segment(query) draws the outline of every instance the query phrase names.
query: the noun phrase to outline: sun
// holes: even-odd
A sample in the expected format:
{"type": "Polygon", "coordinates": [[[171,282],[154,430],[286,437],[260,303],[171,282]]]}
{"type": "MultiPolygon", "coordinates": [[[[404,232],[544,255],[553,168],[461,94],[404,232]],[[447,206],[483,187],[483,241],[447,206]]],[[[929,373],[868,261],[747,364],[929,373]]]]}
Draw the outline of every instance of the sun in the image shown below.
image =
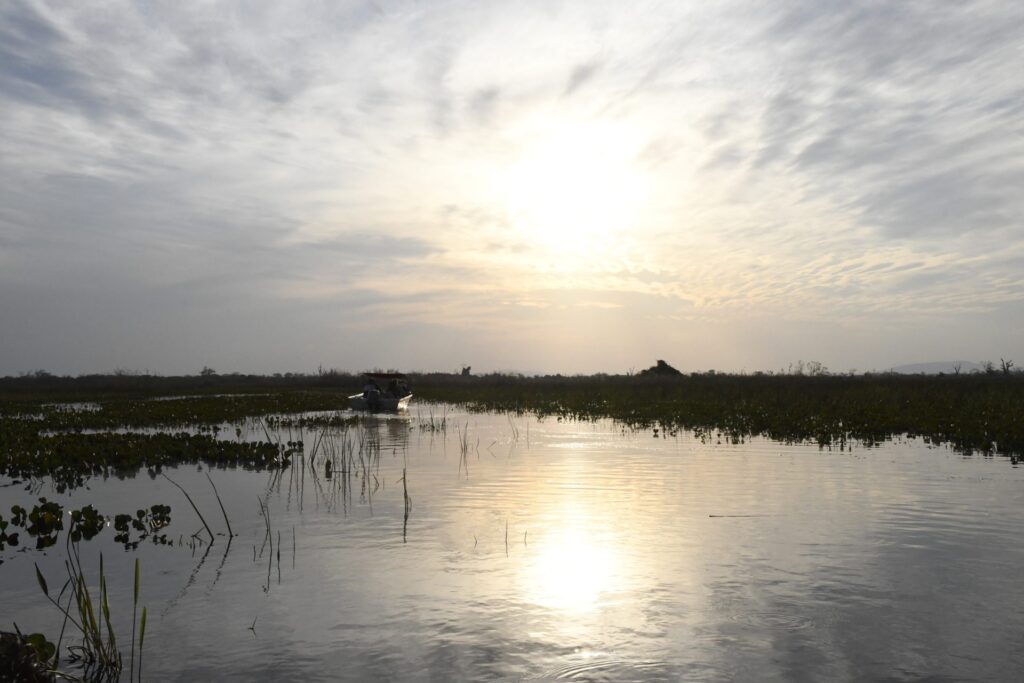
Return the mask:
{"type": "Polygon", "coordinates": [[[551,248],[582,251],[599,247],[616,233],[630,229],[637,221],[642,211],[647,181],[635,160],[639,147],[639,139],[627,126],[611,123],[586,123],[559,126],[531,134],[518,160],[506,169],[500,180],[502,196],[512,223],[520,234],[531,241],[551,248]]]}

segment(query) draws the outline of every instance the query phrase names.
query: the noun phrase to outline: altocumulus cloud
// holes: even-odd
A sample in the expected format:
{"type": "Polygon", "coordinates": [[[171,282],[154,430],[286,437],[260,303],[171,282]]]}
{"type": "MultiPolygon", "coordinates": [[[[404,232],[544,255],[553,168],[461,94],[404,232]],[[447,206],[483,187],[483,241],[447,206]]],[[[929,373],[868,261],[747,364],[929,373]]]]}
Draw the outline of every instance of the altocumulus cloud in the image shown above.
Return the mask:
{"type": "Polygon", "coordinates": [[[664,356],[687,368],[777,367],[797,358],[818,358],[835,367],[881,367],[918,360],[1009,356],[1024,351],[1024,149],[1024,5],[1018,2],[781,3],[441,2],[242,3],[110,2],[82,4],[13,0],[0,8],[0,374],[43,367],[63,373],[128,368],[190,372],[205,363],[227,370],[283,370],[324,365],[509,368],[572,371],[619,370],[664,356]],[[637,200],[616,205],[608,196],[634,179],[637,200]],[[582,223],[557,240],[558,221],[582,223]]]}

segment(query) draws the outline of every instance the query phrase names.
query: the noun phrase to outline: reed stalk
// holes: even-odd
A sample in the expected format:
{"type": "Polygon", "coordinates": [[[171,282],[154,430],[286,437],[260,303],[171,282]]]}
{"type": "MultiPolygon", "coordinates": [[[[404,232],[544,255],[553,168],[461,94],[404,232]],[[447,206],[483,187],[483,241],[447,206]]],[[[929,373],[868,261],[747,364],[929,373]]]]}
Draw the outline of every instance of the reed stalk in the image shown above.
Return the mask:
{"type": "Polygon", "coordinates": [[[229,537],[230,538],[234,536],[227,514],[217,489],[207,471],[205,473],[207,478],[210,483],[215,493],[216,498],[221,510],[227,526],[229,537]]]}
{"type": "Polygon", "coordinates": [[[139,595],[140,575],[140,568],[139,559],[136,557],[134,568],[133,606],[132,635],[131,661],[130,668],[130,680],[134,680],[135,641],[136,625],[137,607],[139,595]]]}
{"type": "Polygon", "coordinates": [[[166,475],[166,473],[161,473],[164,478],[166,479],[182,492],[199,517],[202,523],[210,537],[211,541],[211,545],[214,542],[215,538],[209,526],[191,497],[185,489],[176,482],[166,475]]]}

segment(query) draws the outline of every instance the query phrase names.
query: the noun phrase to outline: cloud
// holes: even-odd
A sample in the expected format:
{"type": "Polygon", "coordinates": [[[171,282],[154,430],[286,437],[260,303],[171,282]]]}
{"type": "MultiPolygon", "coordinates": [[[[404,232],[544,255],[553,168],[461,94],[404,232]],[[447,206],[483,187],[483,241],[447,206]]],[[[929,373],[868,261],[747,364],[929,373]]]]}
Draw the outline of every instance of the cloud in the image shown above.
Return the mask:
{"type": "Polygon", "coordinates": [[[578,65],[572,70],[565,88],[564,94],[568,96],[572,94],[586,83],[593,78],[601,66],[600,62],[594,61],[578,65]]]}
{"type": "MultiPolygon", "coordinates": [[[[80,316],[109,322],[123,336],[129,319],[173,335],[149,310],[156,305],[175,309],[181,329],[222,349],[238,317],[213,315],[216,309],[277,316],[304,339],[294,364],[326,361],[311,349],[357,339],[366,325],[464,335],[464,344],[481,354],[476,367],[537,367],[560,312],[639,353],[648,347],[617,325],[651,325],[660,337],[698,349],[719,368],[749,366],[761,349],[724,338],[758,315],[798,326],[913,320],[882,335],[872,349],[836,340],[837,365],[891,366],[890,349],[941,329],[984,322],[985,333],[950,341],[949,357],[983,357],[1021,342],[1011,318],[1024,299],[1024,123],[1017,35],[1024,33],[1024,15],[1013,2],[966,3],[938,10],[928,2],[839,6],[811,1],[753,7],[741,2],[699,6],[598,3],[339,3],[248,7],[115,1],[84,7],[17,0],[0,7],[0,313],[8,324],[3,372],[65,363],[76,371],[121,366],[130,346],[102,342],[102,326],[83,344],[39,346],[40,329],[57,335],[80,316]],[[525,158],[545,158],[566,131],[601,131],[578,143],[600,163],[602,146],[614,146],[618,177],[635,179],[645,192],[626,220],[598,235],[577,224],[578,249],[547,237],[531,221],[509,179],[525,158]],[[488,351],[489,330],[513,324],[518,346],[488,351]],[[541,302],[512,317],[503,301],[541,302]],[[683,327],[699,317],[706,334],[683,327]],[[60,304],[62,292],[81,312],[60,304]]],[[[152,347],[151,369],[193,367],[159,335],[130,333],[152,347]]],[[[276,349],[253,332],[246,358],[267,360],[276,349]]],[[[595,370],[619,360],[594,354],[590,366],[544,370],[595,370]]],[[[355,367],[369,360],[355,340],[345,351],[355,367]]],[[[586,207],[564,206],[557,216],[594,216],[586,207]]],[[[551,197],[575,178],[551,177],[551,197]]],[[[566,163],[565,176],[585,176],[589,169],[566,163]]],[[[784,366],[796,353],[764,362],[784,366]]]]}
{"type": "Polygon", "coordinates": [[[784,166],[809,176],[817,197],[831,195],[861,211],[860,222],[883,229],[885,237],[935,236],[1004,231],[1022,223],[1024,202],[1008,188],[1019,185],[1024,169],[1020,137],[1006,133],[1019,125],[1006,115],[1023,96],[1013,74],[1020,66],[1020,57],[1013,53],[1011,35],[1024,28],[1024,15],[1011,5],[994,3],[966,5],[959,12],[937,13],[927,2],[892,5],[851,5],[824,11],[814,3],[801,3],[769,27],[768,40],[789,52],[779,90],[766,109],[759,162],[784,166]]]}

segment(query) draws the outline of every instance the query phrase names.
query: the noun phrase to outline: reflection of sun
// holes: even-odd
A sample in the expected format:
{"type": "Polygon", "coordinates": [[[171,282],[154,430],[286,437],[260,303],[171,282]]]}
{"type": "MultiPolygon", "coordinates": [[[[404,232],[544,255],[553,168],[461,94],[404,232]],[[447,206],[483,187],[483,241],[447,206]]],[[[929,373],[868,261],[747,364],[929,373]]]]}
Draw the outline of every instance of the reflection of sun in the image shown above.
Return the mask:
{"type": "Polygon", "coordinates": [[[638,144],[628,129],[614,124],[576,124],[548,131],[527,146],[519,161],[508,169],[499,180],[501,193],[517,228],[526,238],[556,249],[586,250],[615,231],[631,227],[642,207],[646,181],[634,162],[638,144]]]}
{"type": "Polygon", "coordinates": [[[621,568],[612,545],[589,535],[586,529],[572,526],[546,536],[541,543],[538,554],[527,568],[525,577],[527,598],[545,607],[573,612],[588,612],[598,607],[601,595],[619,590],[621,568]]]}

